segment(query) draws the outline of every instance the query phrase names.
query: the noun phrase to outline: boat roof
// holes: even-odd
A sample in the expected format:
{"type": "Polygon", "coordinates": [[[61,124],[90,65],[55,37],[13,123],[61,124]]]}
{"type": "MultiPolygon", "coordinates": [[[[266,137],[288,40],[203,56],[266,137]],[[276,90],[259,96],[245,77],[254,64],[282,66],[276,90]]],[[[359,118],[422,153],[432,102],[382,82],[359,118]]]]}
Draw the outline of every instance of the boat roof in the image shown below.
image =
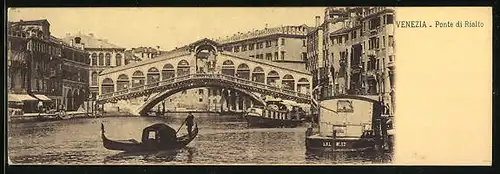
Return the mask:
{"type": "Polygon", "coordinates": [[[167,129],[172,130],[176,131],[175,130],[166,124],[162,123],[158,123],[151,125],[143,129],[146,130],[165,130],[167,129]]]}

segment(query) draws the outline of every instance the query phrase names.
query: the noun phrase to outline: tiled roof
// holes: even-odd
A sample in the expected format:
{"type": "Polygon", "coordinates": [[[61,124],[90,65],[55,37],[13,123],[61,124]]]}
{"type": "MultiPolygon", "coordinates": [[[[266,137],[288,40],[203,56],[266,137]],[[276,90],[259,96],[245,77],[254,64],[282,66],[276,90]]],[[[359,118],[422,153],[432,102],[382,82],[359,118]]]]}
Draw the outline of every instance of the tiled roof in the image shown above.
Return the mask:
{"type": "Polygon", "coordinates": [[[139,47],[135,48],[132,48],[133,51],[138,52],[157,52],[159,51],[155,48],[151,47],[139,47]]]}
{"type": "Polygon", "coordinates": [[[345,34],[343,33],[350,30],[350,28],[342,28],[340,29],[339,29],[331,33],[330,35],[345,34]]]}
{"type": "Polygon", "coordinates": [[[94,37],[95,36],[84,35],[86,34],[83,34],[79,33],[74,35],[64,37],[62,40],[67,43],[70,44],[73,39],[77,37],[80,37],[81,39],[81,43],[84,43],[86,49],[87,48],[107,48],[126,49],[124,48],[119,46],[108,42],[107,40],[94,37]]]}
{"type": "Polygon", "coordinates": [[[47,19],[42,19],[40,20],[32,20],[26,21],[20,20],[22,21],[10,22],[12,23],[16,23],[28,25],[37,24],[45,23],[49,25],[50,25],[50,24],[47,19]]]}
{"type": "Polygon", "coordinates": [[[305,69],[305,65],[301,66],[295,63],[289,63],[279,62],[281,63],[271,61],[269,60],[262,59],[258,59],[246,57],[242,57],[233,53],[229,52],[222,52],[221,54],[239,58],[239,59],[243,59],[247,61],[254,62],[271,66],[279,68],[283,68],[288,70],[297,72],[305,74],[312,74],[307,70],[305,69]]]}
{"type": "Polygon", "coordinates": [[[216,42],[218,42],[222,44],[231,43],[240,41],[245,40],[262,37],[278,34],[284,34],[301,35],[306,36],[309,31],[311,28],[304,24],[303,25],[295,26],[286,26],[269,28],[261,29],[262,30],[248,31],[247,33],[243,33],[237,32],[239,33],[232,35],[234,36],[227,36],[226,38],[216,39],[216,42]]]}
{"type": "MultiPolygon", "coordinates": [[[[185,46],[184,47],[178,48],[167,52],[158,56],[153,59],[148,59],[141,61],[129,63],[129,64],[112,68],[106,69],[100,74],[105,74],[123,70],[140,66],[148,64],[165,60],[173,58],[178,56],[181,55],[189,53],[189,47],[185,46]]],[[[132,55],[132,53],[128,51],[125,52],[125,57],[134,60],[140,59],[132,55]]]]}
{"type": "MultiPolygon", "coordinates": [[[[204,41],[216,42],[206,38],[194,42],[185,46],[180,47],[170,51],[168,51],[158,56],[153,59],[149,59],[137,62],[135,62],[122,66],[111,68],[105,70],[100,74],[105,74],[123,70],[144,65],[165,60],[173,58],[181,55],[188,54],[191,45],[204,41]]],[[[222,52],[221,54],[230,56],[249,61],[268,65],[276,67],[283,68],[293,71],[305,74],[310,74],[310,72],[305,69],[305,65],[301,64],[293,63],[288,63],[280,62],[280,63],[262,59],[258,59],[245,57],[241,57],[230,52],[222,52]]],[[[133,55],[128,51],[125,52],[125,57],[129,56],[131,59],[133,55]]]]}

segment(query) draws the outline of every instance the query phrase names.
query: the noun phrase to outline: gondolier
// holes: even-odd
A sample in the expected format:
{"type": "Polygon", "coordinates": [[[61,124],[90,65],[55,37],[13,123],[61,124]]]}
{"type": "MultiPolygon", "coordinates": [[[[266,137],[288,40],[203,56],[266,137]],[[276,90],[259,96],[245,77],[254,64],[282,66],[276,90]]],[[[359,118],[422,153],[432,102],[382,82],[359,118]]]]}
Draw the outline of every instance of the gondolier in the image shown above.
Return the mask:
{"type": "Polygon", "coordinates": [[[189,137],[193,136],[192,135],[192,127],[194,124],[194,117],[190,111],[186,119],[185,120],[186,124],[189,137]]]}

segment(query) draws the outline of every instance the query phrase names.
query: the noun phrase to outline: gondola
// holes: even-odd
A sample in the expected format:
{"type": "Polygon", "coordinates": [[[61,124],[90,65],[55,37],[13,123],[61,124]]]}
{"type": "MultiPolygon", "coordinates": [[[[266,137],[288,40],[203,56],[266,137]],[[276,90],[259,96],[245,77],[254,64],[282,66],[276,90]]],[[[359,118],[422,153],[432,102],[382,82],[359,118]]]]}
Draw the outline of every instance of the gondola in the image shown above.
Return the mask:
{"type": "Polygon", "coordinates": [[[165,124],[160,123],[154,124],[143,129],[142,142],[140,142],[134,139],[124,140],[111,140],[106,137],[104,129],[104,126],[101,122],[101,135],[103,142],[103,144],[106,149],[113,150],[129,152],[137,152],[158,151],[179,149],[184,147],[188,144],[196,137],[198,133],[198,129],[197,124],[194,125],[192,133],[192,136],[186,135],[180,137],[176,137],[177,131],[165,124]]]}

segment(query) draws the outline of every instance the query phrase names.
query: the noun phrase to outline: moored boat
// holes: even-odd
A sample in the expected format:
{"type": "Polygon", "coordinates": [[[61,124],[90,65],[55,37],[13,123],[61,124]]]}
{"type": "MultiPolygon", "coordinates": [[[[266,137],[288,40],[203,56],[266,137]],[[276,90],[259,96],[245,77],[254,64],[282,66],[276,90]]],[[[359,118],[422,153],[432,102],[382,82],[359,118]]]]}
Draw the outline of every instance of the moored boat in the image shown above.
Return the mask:
{"type": "Polygon", "coordinates": [[[142,142],[140,142],[134,139],[122,140],[111,140],[106,137],[104,129],[104,126],[101,122],[101,135],[105,149],[114,150],[129,152],[159,151],[164,150],[172,150],[182,148],[186,146],[197,136],[198,132],[198,128],[196,124],[195,125],[192,132],[192,135],[186,135],[178,137],[176,136],[177,132],[169,126],[165,124],[159,123],[151,125],[143,129],[142,142]]]}
{"type": "Polygon", "coordinates": [[[255,106],[248,109],[245,115],[245,117],[249,125],[249,126],[262,127],[296,127],[300,125],[304,121],[305,113],[300,106],[284,102],[281,100],[266,100],[266,106],[255,106]]]}
{"type": "Polygon", "coordinates": [[[389,127],[387,117],[382,116],[382,105],[379,101],[359,96],[337,96],[318,101],[319,117],[319,132],[313,133],[310,129],[306,133],[306,148],[310,151],[350,152],[367,152],[371,151],[376,152],[392,149],[392,141],[389,136],[387,131],[389,127]]]}

